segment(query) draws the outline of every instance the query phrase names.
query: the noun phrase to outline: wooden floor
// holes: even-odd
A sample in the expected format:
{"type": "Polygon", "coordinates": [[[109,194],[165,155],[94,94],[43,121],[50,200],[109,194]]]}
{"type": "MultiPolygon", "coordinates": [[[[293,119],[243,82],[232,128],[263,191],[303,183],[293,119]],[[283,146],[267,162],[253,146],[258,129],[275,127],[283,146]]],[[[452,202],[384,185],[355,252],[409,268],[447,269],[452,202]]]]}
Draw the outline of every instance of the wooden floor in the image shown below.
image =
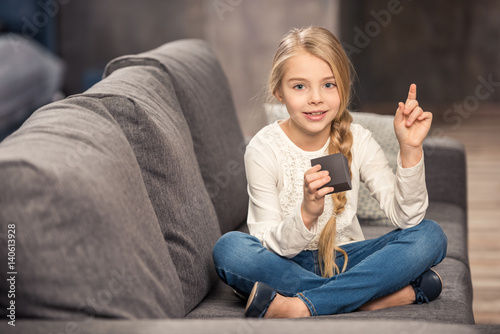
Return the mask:
{"type": "Polygon", "coordinates": [[[461,124],[456,120],[450,123],[448,118],[448,123],[441,117],[435,116],[432,130],[439,128],[444,130],[444,135],[461,140],[466,148],[468,176],[469,234],[469,252],[474,293],[474,313],[477,324],[500,324],[500,105],[486,106],[472,113],[469,118],[460,120],[461,124]]]}

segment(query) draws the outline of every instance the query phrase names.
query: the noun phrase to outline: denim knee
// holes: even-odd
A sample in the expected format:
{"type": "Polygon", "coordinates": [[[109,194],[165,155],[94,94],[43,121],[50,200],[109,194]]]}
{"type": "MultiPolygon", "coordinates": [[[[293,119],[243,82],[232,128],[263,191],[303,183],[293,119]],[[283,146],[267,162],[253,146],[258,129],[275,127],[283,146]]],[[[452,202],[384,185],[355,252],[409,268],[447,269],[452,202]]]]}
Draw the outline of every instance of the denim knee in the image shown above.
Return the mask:
{"type": "Polygon", "coordinates": [[[233,249],[239,245],[238,239],[242,238],[241,234],[243,234],[242,232],[232,231],[221,236],[214,246],[213,249],[213,257],[215,266],[218,267],[218,263],[225,262],[223,259],[228,254],[228,250],[233,249]]]}
{"type": "Polygon", "coordinates": [[[214,264],[216,268],[232,267],[232,261],[240,262],[242,257],[247,253],[252,244],[257,243],[261,245],[260,241],[255,237],[243,232],[236,231],[232,231],[221,236],[214,246],[213,249],[213,256],[214,264]]]}
{"type": "Polygon", "coordinates": [[[433,254],[435,259],[435,265],[442,261],[446,255],[447,251],[447,243],[448,245],[447,237],[440,225],[436,222],[428,219],[424,219],[420,224],[416,226],[423,234],[421,238],[420,237],[420,242],[425,249],[428,254],[433,254]]]}

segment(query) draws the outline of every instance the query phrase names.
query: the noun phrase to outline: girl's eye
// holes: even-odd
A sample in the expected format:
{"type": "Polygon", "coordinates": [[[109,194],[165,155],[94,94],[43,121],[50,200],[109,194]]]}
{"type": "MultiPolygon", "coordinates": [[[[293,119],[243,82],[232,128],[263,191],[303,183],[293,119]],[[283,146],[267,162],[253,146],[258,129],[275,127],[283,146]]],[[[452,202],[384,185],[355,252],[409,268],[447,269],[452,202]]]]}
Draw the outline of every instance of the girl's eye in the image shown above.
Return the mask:
{"type": "Polygon", "coordinates": [[[326,83],[325,86],[327,88],[331,88],[336,87],[336,84],[334,83],[326,83]]]}
{"type": "Polygon", "coordinates": [[[296,85],[292,88],[300,90],[305,88],[306,87],[302,84],[298,84],[296,85]]]}

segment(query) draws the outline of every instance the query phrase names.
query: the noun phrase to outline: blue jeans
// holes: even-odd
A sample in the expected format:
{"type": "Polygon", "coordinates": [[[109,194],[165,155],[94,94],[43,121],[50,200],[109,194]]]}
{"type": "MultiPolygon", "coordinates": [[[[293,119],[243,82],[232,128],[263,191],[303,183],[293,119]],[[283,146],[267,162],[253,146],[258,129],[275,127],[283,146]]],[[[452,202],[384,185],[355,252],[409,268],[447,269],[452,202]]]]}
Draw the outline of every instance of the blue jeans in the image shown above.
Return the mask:
{"type": "MultiPolygon", "coordinates": [[[[222,281],[244,296],[248,296],[255,282],[259,281],[269,285],[282,295],[299,297],[308,307],[312,316],[343,313],[354,311],[367,302],[400,290],[409,284],[427,270],[441,262],[445,258],[447,247],[447,237],[436,222],[424,219],[419,225],[403,230],[397,229],[378,238],[346,244],[340,247],[348,253],[348,263],[345,272],[329,278],[321,278],[317,251],[303,251],[291,259],[280,256],[266,249],[257,238],[243,232],[230,232],[222,236],[213,248],[214,263],[218,274],[222,281]]],[[[341,270],[344,263],[343,254],[337,253],[336,263],[341,270]]]]}

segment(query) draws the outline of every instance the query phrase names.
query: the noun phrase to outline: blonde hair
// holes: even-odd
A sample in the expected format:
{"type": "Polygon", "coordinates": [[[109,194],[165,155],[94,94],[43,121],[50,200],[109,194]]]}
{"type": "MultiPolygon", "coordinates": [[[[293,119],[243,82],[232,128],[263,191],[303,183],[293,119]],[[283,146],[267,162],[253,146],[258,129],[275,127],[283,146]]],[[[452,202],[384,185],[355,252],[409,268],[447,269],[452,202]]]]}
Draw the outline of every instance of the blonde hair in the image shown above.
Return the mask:
{"type": "MultiPolygon", "coordinates": [[[[352,160],[351,148],[353,141],[350,125],[353,119],[347,109],[350,101],[352,78],[354,71],[351,63],[337,38],[329,30],[319,27],[309,27],[305,28],[294,28],[283,38],[274,57],[269,83],[269,91],[274,97],[281,86],[285,71],[287,60],[299,53],[304,51],[325,61],[330,67],[335,78],[340,98],[340,104],[338,112],[331,125],[329,154],[340,153],[345,154],[350,167],[352,160]]],[[[336,216],[345,211],[346,199],[345,192],[332,194],[334,209],[331,217],[321,232],[319,243],[319,258],[323,277],[330,277],[341,272],[335,262],[336,252],[341,252],[345,258],[342,272],[347,268],[348,257],[346,252],[336,245],[336,216]]]]}

